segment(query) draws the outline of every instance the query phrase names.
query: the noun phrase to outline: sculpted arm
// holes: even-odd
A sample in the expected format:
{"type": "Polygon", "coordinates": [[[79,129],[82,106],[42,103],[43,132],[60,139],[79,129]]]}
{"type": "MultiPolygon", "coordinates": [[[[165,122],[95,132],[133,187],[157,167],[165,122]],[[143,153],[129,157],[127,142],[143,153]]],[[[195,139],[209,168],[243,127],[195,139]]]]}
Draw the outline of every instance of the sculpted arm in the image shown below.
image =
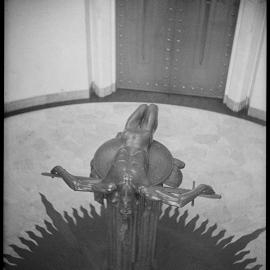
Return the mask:
{"type": "Polygon", "coordinates": [[[66,171],[65,169],[60,166],[57,166],[52,169],[50,173],[42,173],[42,175],[54,177],[59,177],[63,179],[68,186],[72,189],[76,191],[84,191],[89,192],[93,191],[93,185],[97,184],[101,182],[101,179],[96,178],[92,178],[77,176],[75,176],[66,171]]]}
{"type": "Polygon", "coordinates": [[[216,194],[212,187],[208,185],[202,184],[200,184],[195,188],[191,190],[187,189],[175,188],[169,188],[158,186],[146,187],[142,187],[139,192],[148,198],[154,200],[159,200],[166,204],[173,206],[179,207],[183,207],[194,200],[197,196],[204,197],[214,199],[219,199],[222,197],[218,194],[216,194]]]}

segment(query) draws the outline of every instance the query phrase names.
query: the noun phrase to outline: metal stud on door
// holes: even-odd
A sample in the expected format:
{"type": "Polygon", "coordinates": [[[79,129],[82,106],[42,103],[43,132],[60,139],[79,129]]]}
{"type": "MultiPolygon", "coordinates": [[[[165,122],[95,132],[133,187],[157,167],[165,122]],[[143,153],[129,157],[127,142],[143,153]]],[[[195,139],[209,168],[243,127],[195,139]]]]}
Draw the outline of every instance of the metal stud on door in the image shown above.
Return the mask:
{"type": "Polygon", "coordinates": [[[120,88],[155,91],[221,98],[224,93],[237,15],[240,0],[189,0],[144,0],[132,1],[118,0],[117,5],[117,87],[120,88]]]}
{"type": "Polygon", "coordinates": [[[199,0],[197,1],[176,1],[176,5],[177,15],[175,23],[174,50],[172,51],[173,67],[171,70],[171,92],[189,95],[203,96],[208,97],[223,98],[229,64],[238,8],[239,6],[239,0],[231,0],[227,1],[217,0],[199,0]]]}

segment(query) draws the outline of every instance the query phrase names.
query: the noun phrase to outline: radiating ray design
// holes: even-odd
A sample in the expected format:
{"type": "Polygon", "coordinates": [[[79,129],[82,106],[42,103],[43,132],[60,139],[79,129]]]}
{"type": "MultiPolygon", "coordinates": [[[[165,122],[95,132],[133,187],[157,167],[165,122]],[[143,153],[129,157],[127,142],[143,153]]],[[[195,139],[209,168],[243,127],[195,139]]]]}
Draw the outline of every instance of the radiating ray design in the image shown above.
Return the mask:
{"type": "MultiPolygon", "coordinates": [[[[66,211],[61,215],[46,198],[43,194],[40,194],[42,202],[45,206],[46,212],[51,221],[44,220],[44,226],[36,225],[36,229],[41,233],[41,237],[32,231],[27,231],[28,239],[20,237],[20,242],[26,247],[20,247],[16,245],[11,245],[12,249],[17,253],[20,258],[15,257],[4,253],[5,269],[10,270],[18,270],[22,269],[29,270],[33,269],[48,270],[56,270],[60,269],[71,270],[103,270],[106,254],[106,223],[104,211],[103,207],[99,216],[91,204],[88,210],[80,206],[80,210],[74,209],[71,216],[66,211]]],[[[247,244],[256,239],[261,233],[265,231],[265,228],[259,229],[232,242],[233,237],[224,237],[226,230],[219,231],[216,224],[209,226],[209,221],[205,220],[198,227],[199,215],[196,216],[188,222],[188,211],[184,211],[178,220],[179,212],[176,211],[172,217],[168,217],[170,209],[168,208],[160,220],[158,228],[157,250],[158,266],[158,270],[178,270],[179,268],[185,270],[248,270],[246,269],[256,270],[260,269],[262,265],[258,264],[248,269],[249,264],[255,262],[257,258],[246,258],[250,251],[245,250],[247,244]]]]}
{"type": "Polygon", "coordinates": [[[248,269],[249,264],[256,262],[256,258],[245,258],[245,256],[251,252],[248,250],[244,250],[250,242],[256,239],[261,233],[265,231],[265,228],[260,228],[249,234],[243,236],[232,243],[234,236],[224,237],[226,231],[224,230],[219,231],[217,224],[209,226],[209,222],[207,219],[198,225],[199,215],[197,215],[188,222],[188,210],[184,211],[177,223],[180,209],[176,209],[173,216],[170,219],[169,215],[171,208],[167,208],[162,218],[159,223],[158,232],[158,239],[157,243],[158,247],[158,252],[157,257],[159,260],[159,265],[162,265],[163,269],[178,269],[175,265],[181,265],[181,269],[191,270],[195,269],[206,270],[259,270],[263,265],[258,264],[248,269]],[[161,255],[166,254],[167,256],[161,255]]]}

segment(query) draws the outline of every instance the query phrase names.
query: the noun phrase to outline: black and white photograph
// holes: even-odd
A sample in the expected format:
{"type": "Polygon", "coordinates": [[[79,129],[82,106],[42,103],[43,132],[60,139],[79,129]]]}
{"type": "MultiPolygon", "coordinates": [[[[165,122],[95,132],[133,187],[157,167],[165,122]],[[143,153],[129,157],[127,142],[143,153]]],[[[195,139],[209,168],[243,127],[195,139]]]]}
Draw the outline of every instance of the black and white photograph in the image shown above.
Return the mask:
{"type": "Polygon", "coordinates": [[[267,0],[4,0],[4,89],[3,232],[3,270],[266,270],[266,68],[267,0]]]}

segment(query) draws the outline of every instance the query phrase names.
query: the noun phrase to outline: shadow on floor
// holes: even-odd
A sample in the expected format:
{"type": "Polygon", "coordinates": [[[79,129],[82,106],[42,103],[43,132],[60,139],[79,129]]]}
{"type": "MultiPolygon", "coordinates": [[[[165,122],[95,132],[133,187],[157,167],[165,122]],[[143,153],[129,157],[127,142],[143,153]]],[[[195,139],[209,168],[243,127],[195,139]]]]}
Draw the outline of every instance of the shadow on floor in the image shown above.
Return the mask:
{"type": "MultiPolygon", "coordinates": [[[[71,270],[100,270],[106,257],[106,222],[104,212],[104,208],[101,209],[101,216],[97,214],[94,207],[91,204],[89,211],[81,206],[79,211],[73,208],[73,212],[72,217],[66,212],[62,215],[54,209],[53,205],[49,202],[43,194],[40,194],[48,216],[52,222],[44,220],[44,227],[36,225],[36,229],[41,233],[41,237],[36,234],[32,231],[27,231],[29,239],[21,237],[19,238],[25,249],[16,245],[11,245],[12,249],[22,258],[18,258],[4,253],[5,269],[10,270],[25,269],[30,270],[34,269],[47,270],[60,269],[71,270]]],[[[249,264],[255,262],[257,258],[245,258],[250,251],[244,250],[248,243],[256,239],[266,228],[261,228],[232,242],[233,236],[224,238],[225,230],[217,232],[217,225],[207,226],[209,222],[207,219],[198,226],[199,214],[187,223],[188,211],[185,211],[180,217],[177,210],[173,217],[169,217],[169,209],[167,209],[159,222],[158,231],[157,248],[158,270],[177,270],[181,266],[181,270],[244,270],[249,269],[256,270],[262,267],[258,264],[251,268],[247,268],[249,264]]]]}

